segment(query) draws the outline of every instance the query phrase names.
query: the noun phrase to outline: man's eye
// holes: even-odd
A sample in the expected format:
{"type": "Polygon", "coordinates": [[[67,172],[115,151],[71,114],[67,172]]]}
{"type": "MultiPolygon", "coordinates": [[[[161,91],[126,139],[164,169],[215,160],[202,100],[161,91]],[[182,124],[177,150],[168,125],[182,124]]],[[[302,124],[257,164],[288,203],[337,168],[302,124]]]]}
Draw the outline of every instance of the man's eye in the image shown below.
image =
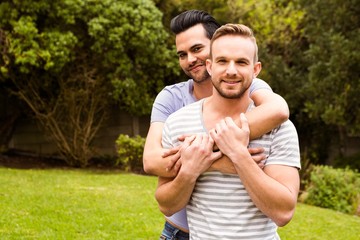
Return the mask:
{"type": "Polygon", "coordinates": [[[239,60],[241,61],[237,61],[235,62],[239,65],[246,65],[249,63],[247,61],[239,60]]]}
{"type": "Polygon", "coordinates": [[[187,55],[185,54],[178,54],[179,59],[180,58],[183,58],[187,55]]]}

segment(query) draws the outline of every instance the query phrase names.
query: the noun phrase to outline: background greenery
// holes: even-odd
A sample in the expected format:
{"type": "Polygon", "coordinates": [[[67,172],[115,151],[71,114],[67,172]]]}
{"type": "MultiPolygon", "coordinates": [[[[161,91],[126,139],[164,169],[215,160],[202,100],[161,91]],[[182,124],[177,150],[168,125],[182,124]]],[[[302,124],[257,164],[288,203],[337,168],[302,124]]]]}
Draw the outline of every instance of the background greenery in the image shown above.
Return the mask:
{"type": "MultiPolygon", "coordinates": [[[[179,69],[174,48],[174,37],[169,30],[170,19],[188,8],[206,10],[222,23],[233,22],[244,23],[253,29],[258,40],[263,70],[260,76],[270,84],[274,90],[287,100],[291,113],[290,117],[299,132],[303,167],[302,174],[303,186],[309,185],[310,200],[335,206],[348,207],[336,198],[341,194],[355,198],[350,212],[359,207],[358,175],[346,170],[318,172],[310,179],[313,164],[324,164],[359,169],[359,155],[344,157],[349,138],[360,136],[360,102],[358,96],[360,89],[360,32],[359,28],[360,6],[356,0],[296,0],[292,1],[250,0],[79,0],[1,0],[0,8],[0,95],[13,106],[0,121],[0,151],[6,151],[17,120],[25,115],[33,116],[57,145],[68,165],[86,167],[93,155],[92,141],[111,107],[115,105],[136,116],[149,114],[153,100],[162,87],[186,79],[179,69]],[[334,162],[328,162],[330,146],[337,148],[340,154],[334,162]]],[[[26,170],[0,169],[0,176],[0,234],[3,239],[150,239],[158,237],[163,220],[153,198],[155,178],[115,172],[99,172],[71,170],[26,170]]],[[[359,235],[359,218],[305,205],[299,204],[294,220],[280,232],[284,239],[356,239],[359,235]]],[[[137,151],[118,151],[125,156],[115,163],[131,170],[138,169],[143,140],[123,138],[119,136],[118,144],[137,151]]]]}
{"type": "MultiPolygon", "coordinates": [[[[118,171],[101,170],[47,169],[31,169],[27,170],[0,168],[0,210],[0,235],[3,240],[17,239],[90,239],[157,239],[162,228],[164,219],[157,207],[154,197],[154,192],[156,185],[156,177],[122,173],[118,171]]],[[[302,204],[298,204],[294,219],[286,226],[278,230],[283,240],[289,239],[318,240],[328,239],[347,240],[356,240],[360,234],[360,218],[325,209],[302,204]]]]}
{"type": "Polygon", "coordinates": [[[0,93],[7,97],[16,106],[2,122],[6,128],[0,128],[0,142],[6,149],[11,127],[22,114],[34,115],[39,123],[58,145],[61,152],[70,165],[86,166],[93,153],[91,149],[92,138],[96,133],[109,106],[117,105],[135,116],[150,114],[152,101],[163,86],[187,79],[179,69],[174,48],[174,37],[169,31],[170,19],[182,11],[195,8],[209,11],[220,23],[237,22],[247,24],[253,29],[258,40],[263,70],[260,76],[270,84],[274,90],[286,99],[291,111],[291,119],[295,124],[299,133],[303,159],[316,164],[333,164],[327,161],[330,146],[337,148],[341,159],[346,151],[349,137],[360,137],[360,102],[357,97],[360,90],[359,68],[360,60],[360,32],[359,28],[360,6],[356,0],[339,1],[335,0],[277,0],[134,0],[130,1],[120,0],[58,0],[54,1],[40,0],[3,0],[0,4],[0,93]]]}

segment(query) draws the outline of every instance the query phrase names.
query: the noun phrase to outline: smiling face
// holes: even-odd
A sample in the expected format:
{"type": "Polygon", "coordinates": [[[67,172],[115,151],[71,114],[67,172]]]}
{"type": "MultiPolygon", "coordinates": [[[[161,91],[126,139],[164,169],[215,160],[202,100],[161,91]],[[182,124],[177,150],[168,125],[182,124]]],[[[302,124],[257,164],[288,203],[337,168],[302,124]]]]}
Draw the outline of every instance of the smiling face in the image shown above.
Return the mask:
{"type": "Polygon", "coordinates": [[[261,68],[260,62],[254,63],[255,47],[254,43],[249,38],[233,35],[226,35],[218,38],[213,42],[212,49],[212,59],[206,62],[208,71],[211,75],[213,85],[219,94],[220,95],[225,98],[232,99],[240,98],[248,89],[252,83],[252,79],[260,72],[261,68]]]}
{"type": "Polygon", "coordinates": [[[176,35],[176,44],[177,52],[179,59],[179,63],[184,72],[197,83],[201,83],[202,82],[210,79],[210,75],[208,73],[206,69],[206,59],[209,58],[210,46],[210,39],[207,38],[202,24],[198,24],[176,35]]]}

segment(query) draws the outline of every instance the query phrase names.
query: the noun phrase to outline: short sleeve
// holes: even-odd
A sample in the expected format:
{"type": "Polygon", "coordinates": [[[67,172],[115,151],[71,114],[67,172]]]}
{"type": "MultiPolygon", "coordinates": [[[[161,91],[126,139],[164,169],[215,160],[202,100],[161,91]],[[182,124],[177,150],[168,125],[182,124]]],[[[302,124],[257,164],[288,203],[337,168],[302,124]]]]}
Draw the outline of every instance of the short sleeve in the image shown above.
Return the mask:
{"type": "Polygon", "coordinates": [[[176,107],[175,105],[176,103],[174,99],[174,95],[172,93],[168,88],[164,88],[157,96],[153,104],[151,115],[151,122],[165,122],[165,121],[171,113],[175,112],[176,107]]]}
{"type": "Polygon", "coordinates": [[[151,122],[164,122],[169,116],[171,114],[183,107],[196,101],[192,93],[193,91],[193,81],[191,78],[190,80],[165,87],[157,96],[153,104],[151,115],[151,122]]]}
{"type": "Polygon", "coordinates": [[[299,169],[301,168],[300,159],[300,151],[299,146],[298,135],[295,127],[291,121],[288,120],[282,124],[276,129],[272,130],[272,144],[270,149],[270,153],[268,158],[266,161],[266,165],[276,164],[283,165],[291,166],[295,167],[299,169]]]}
{"type": "Polygon", "coordinates": [[[251,94],[257,90],[262,89],[266,89],[272,92],[272,88],[263,80],[258,78],[254,78],[250,87],[250,97],[251,95],[251,94]]]}

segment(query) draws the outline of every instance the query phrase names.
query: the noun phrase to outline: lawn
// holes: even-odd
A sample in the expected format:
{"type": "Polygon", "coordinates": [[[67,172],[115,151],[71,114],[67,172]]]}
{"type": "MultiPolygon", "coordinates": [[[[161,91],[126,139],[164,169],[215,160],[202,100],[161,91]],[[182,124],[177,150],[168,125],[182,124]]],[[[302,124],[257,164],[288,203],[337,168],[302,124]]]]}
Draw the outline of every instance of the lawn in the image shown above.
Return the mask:
{"type": "MultiPolygon", "coordinates": [[[[65,169],[29,169],[25,170],[5,168],[0,168],[0,239],[7,239],[157,239],[163,223],[163,218],[158,209],[153,196],[156,183],[156,177],[127,174],[115,171],[100,171],[65,169]]],[[[333,211],[300,204],[299,203],[295,216],[291,223],[278,231],[282,239],[332,239],[343,240],[359,239],[360,233],[360,217],[351,216],[333,211]]]]}

